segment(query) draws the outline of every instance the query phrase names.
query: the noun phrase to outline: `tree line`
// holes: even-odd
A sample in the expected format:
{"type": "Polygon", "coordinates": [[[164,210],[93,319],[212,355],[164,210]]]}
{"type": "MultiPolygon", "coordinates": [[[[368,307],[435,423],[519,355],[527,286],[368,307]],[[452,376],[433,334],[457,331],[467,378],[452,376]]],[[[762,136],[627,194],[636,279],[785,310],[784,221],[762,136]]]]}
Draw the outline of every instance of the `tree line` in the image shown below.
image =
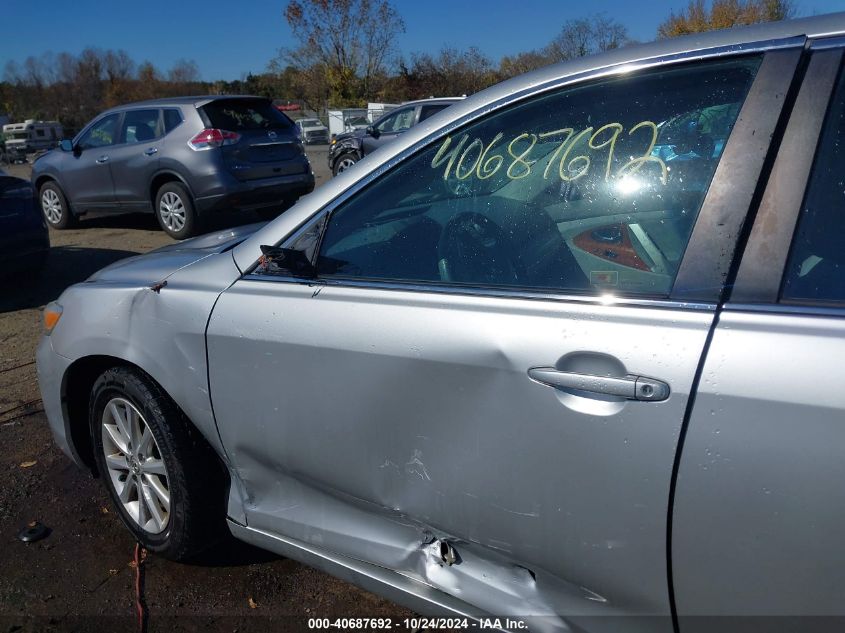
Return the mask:
{"type": "MultiPolygon", "coordinates": [[[[78,129],[103,109],[128,102],[161,97],[197,94],[255,94],[281,100],[297,101],[318,112],[327,107],[361,107],[369,101],[396,102],[432,96],[458,96],[473,93],[507,78],[553,63],[633,44],[625,25],[601,13],[564,22],[558,34],[543,47],[494,60],[477,47],[446,46],[436,53],[420,52],[400,56],[395,43],[406,27],[398,8],[388,0],[289,0],[283,12],[297,45],[281,49],[262,74],[248,74],[238,81],[202,81],[195,61],[180,59],[164,72],[147,61],[136,63],[125,51],[88,48],[77,55],[63,53],[29,57],[21,63],[7,62],[0,84],[0,113],[5,112],[14,120],[29,118],[59,120],[69,130],[78,129]]],[[[657,29],[658,38],[789,18],[796,14],[792,0],[692,0],[682,12],[669,14],[657,29]]]]}

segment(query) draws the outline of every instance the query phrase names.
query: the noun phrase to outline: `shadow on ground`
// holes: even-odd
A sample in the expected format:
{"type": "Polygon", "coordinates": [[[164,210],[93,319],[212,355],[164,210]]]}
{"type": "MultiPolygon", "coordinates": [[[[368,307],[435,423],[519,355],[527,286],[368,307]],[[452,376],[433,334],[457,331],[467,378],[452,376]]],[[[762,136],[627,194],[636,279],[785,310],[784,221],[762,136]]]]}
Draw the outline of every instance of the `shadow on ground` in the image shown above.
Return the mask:
{"type": "Polygon", "coordinates": [[[133,251],[65,246],[57,246],[51,248],[44,261],[32,260],[30,269],[22,273],[4,276],[0,281],[0,313],[39,307],[57,298],[65,288],[75,283],[83,281],[96,271],[116,261],[139,254],[133,251]]]}
{"type": "MultiPolygon", "coordinates": [[[[81,217],[76,228],[84,230],[97,228],[162,231],[155,216],[151,213],[120,213],[116,214],[92,213],[81,217]]],[[[246,211],[221,211],[203,217],[200,232],[204,233],[267,220],[254,212],[246,211]]]]}

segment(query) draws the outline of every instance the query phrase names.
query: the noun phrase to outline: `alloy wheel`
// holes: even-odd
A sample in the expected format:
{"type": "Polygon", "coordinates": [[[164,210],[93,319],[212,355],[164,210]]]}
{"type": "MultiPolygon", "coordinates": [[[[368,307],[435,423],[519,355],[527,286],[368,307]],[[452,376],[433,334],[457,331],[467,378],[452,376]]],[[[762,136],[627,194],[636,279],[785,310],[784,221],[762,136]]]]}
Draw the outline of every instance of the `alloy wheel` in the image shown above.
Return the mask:
{"type": "Polygon", "coordinates": [[[48,221],[52,224],[56,224],[61,221],[63,213],[62,203],[57,192],[52,189],[44,189],[41,196],[42,209],[48,221]]]}
{"type": "Polygon", "coordinates": [[[108,402],[104,409],[102,417],[102,443],[108,474],[119,501],[130,518],[142,529],[152,534],[162,533],[167,527],[170,518],[171,502],[168,474],[157,443],[142,415],[132,403],[122,397],[115,397],[108,402]]]}
{"type": "Polygon", "coordinates": [[[352,167],[356,162],[354,159],[348,158],[343,158],[338,164],[337,168],[337,172],[340,173],[352,167]]]}
{"type": "Polygon", "coordinates": [[[186,208],[180,196],[172,191],[168,191],[163,194],[159,203],[159,213],[163,223],[168,230],[175,232],[182,230],[186,222],[186,208]]]}

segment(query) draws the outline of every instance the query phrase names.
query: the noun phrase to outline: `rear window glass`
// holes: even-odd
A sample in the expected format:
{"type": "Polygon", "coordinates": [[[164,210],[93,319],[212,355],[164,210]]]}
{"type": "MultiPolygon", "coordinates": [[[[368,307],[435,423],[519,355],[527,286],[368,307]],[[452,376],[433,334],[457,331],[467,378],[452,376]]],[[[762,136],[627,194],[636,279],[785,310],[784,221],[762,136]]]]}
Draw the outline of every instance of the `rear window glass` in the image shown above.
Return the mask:
{"type": "Polygon", "coordinates": [[[182,116],[180,111],[176,109],[164,109],[164,115],[165,129],[166,133],[170,132],[182,122],[182,116]]]}
{"type": "Polygon", "coordinates": [[[257,99],[221,99],[202,106],[201,110],[211,127],[234,131],[276,129],[287,129],[293,124],[288,117],[276,109],[269,100],[257,99]]]}

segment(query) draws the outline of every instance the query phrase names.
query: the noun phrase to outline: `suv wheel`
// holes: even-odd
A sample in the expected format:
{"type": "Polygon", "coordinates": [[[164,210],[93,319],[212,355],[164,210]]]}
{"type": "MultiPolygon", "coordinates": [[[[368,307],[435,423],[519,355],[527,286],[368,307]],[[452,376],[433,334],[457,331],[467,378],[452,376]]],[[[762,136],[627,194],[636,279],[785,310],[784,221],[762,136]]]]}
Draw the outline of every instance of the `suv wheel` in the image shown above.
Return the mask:
{"type": "Polygon", "coordinates": [[[351,153],[343,153],[336,161],[334,165],[333,172],[335,176],[344,171],[352,167],[358,160],[355,154],[351,153]]]}
{"type": "Polygon", "coordinates": [[[42,185],[39,192],[41,208],[45,219],[48,225],[56,229],[66,229],[71,227],[76,224],[76,218],[70,210],[67,200],[58,184],[52,181],[49,181],[42,185]]]}
{"type": "Polygon", "coordinates": [[[90,396],[89,419],[97,466],[120,517],[139,542],[148,549],[174,560],[183,560],[203,550],[225,534],[225,476],[212,450],[166,393],[143,372],[127,367],[115,367],[104,372],[95,382],[90,396]]]}
{"type": "Polygon", "coordinates": [[[168,182],[159,189],[156,198],[156,216],[160,225],[165,232],[175,239],[179,240],[191,237],[196,231],[198,223],[191,197],[187,190],[181,183],[173,182],[168,182]]]}

